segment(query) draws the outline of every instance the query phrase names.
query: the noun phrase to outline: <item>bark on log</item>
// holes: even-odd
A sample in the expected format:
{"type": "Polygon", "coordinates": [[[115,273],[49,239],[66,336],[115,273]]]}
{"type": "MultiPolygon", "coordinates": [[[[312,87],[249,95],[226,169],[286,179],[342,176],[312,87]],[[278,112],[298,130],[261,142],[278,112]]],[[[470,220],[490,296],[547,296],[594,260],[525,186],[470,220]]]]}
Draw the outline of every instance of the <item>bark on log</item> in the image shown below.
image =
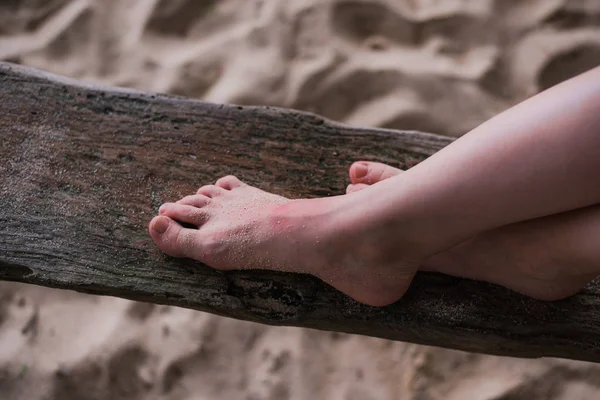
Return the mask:
{"type": "Polygon", "coordinates": [[[275,325],[289,325],[352,333],[484,353],[526,357],[552,356],[600,362],[600,284],[595,281],[577,295],[559,302],[540,302],[491,284],[434,274],[419,273],[408,293],[397,304],[380,308],[361,305],[311,276],[261,271],[217,272],[194,261],[173,259],[158,252],[147,233],[147,224],[160,204],[194,192],[196,188],[230,172],[253,185],[290,197],[314,197],[343,193],[349,162],[358,159],[374,159],[407,169],[451,142],[449,138],[429,134],[348,127],[311,114],[281,109],[208,104],[198,101],[121,89],[96,87],[19,66],[0,62],[0,279],[185,307],[231,317],[275,325]]]}

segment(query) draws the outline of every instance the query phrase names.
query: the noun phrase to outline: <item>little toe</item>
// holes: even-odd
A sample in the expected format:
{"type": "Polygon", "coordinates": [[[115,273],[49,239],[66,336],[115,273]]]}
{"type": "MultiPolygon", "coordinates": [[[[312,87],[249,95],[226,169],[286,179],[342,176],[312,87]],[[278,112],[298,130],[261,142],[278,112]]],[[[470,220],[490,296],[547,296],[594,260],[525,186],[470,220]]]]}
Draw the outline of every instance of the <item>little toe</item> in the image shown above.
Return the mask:
{"type": "Polygon", "coordinates": [[[178,204],[193,206],[199,208],[201,208],[205,206],[210,203],[210,198],[204,195],[190,195],[192,196],[187,196],[176,202],[178,204]]]}
{"type": "Polygon", "coordinates": [[[208,185],[201,187],[197,192],[197,194],[206,196],[207,197],[211,198],[216,197],[223,194],[227,192],[228,191],[220,187],[213,185],[208,185]]]}
{"type": "Polygon", "coordinates": [[[224,189],[229,190],[243,186],[245,186],[245,184],[236,177],[232,175],[228,175],[228,176],[223,177],[218,180],[217,181],[215,185],[224,189]]]}
{"type": "Polygon", "coordinates": [[[170,256],[182,258],[192,258],[200,261],[201,250],[199,241],[197,240],[198,230],[184,228],[170,218],[165,216],[157,216],[149,223],[149,232],[159,249],[170,256]]]}
{"type": "Polygon", "coordinates": [[[370,185],[397,175],[403,172],[403,171],[385,164],[376,162],[355,162],[350,168],[350,177],[353,184],[365,184],[370,185]]]}
{"type": "Polygon", "coordinates": [[[347,195],[348,194],[362,190],[370,186],[371,185],[363,184],[349,184],[346,190],[347,195]]]}
{"type": "Polygon", "coordinates": [[[164,203],[159,210],[159,214],[170,218],[174,220],[198,226],[202,225],[208,218],[207,210],[193,206],[175,203],[164,203]]]}

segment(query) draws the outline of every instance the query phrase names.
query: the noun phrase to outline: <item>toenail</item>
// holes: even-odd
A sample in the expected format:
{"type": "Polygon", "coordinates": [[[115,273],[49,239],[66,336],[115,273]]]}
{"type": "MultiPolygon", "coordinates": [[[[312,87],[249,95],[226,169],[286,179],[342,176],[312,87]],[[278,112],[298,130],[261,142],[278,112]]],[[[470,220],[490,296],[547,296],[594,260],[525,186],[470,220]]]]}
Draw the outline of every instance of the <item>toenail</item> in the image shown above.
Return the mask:
{"type": "Polygon", "coordinates": [[[169,226],[169,221],[167,218],[163,217],[159,217],[155,222],[153,228],[157,233],[161,234],[167,231],[167,230],[169,226]]]}
{"type": "Polygon", "coordinates": [[[363,163],[355,163],[354,170],[354,175],[355,179],[360,179],[366,176],[367,176],[369,170],[367,165],[363,163]]]}

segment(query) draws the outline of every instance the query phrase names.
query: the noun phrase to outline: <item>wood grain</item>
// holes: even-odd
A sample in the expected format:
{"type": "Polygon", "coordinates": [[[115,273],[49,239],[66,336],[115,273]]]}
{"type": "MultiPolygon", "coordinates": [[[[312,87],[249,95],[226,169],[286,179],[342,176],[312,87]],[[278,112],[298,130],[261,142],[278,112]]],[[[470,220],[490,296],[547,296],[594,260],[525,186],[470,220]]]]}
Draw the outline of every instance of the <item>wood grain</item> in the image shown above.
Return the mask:
{"type": "Polygon", "coordinates": [[[373,159],[407,169],[450,143],[450,139],[432,134],[348,127],[311,114],[281,109],[210,104],[193,100],[112,88],[95,87],[12,64],[0,63],[0,279],[186,307],[226,316],[275,325],[289,325],[360,334],[485,353],[526,357],[552,356],[600,362],[600,285],[595,281],[577,295],[559,302],[540,302],[491,284],[434,274],[419,273],[407,294],[398,303],[382,308],[363,306],[311,276],[263,271],[233,271],[223,274],[193,261],[173,259],[159,252],[147,234],[147,225],[160,204],[194,192],[200,186],[231,173],[260,188],[293,198],[327,196],[344,193],[349,163],[357,159],[373,159]]]}

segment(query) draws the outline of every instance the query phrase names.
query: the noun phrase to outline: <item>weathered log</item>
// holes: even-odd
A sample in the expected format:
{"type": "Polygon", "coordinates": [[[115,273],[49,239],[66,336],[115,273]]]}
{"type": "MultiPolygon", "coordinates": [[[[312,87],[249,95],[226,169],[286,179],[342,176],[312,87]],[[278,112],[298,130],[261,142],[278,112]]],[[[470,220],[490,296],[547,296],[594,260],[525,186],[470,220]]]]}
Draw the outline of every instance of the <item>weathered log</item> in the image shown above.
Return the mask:
{"type": "Polygon", "coordinates": [[[311,114],[281,109],[208,104],[199,101],[127,90],[92,86],[19,66],[0,63],[0,279],[186,307],[231,317],[275,325],[290,325],[353,333],[485,353],[526,357],[552,356],[600,362],[600,285],[595,281],[577,295],[559,302],[540,302],[491,284],[435,274],[419,273],[408,293],[395,305],[379,308],[360,305],[312,276],[262,271],[218,272],[191,260],[173,259],[159,252],[147,233],[147,225],[159,205],[195,191],[197,187],[230,173],[266,190],[292,197],[314,197],[343,193],[349,163],[357,159],[374,159],[407,169],[451,142],[448,138],[429,134],[348,127],[311,114]]]}

